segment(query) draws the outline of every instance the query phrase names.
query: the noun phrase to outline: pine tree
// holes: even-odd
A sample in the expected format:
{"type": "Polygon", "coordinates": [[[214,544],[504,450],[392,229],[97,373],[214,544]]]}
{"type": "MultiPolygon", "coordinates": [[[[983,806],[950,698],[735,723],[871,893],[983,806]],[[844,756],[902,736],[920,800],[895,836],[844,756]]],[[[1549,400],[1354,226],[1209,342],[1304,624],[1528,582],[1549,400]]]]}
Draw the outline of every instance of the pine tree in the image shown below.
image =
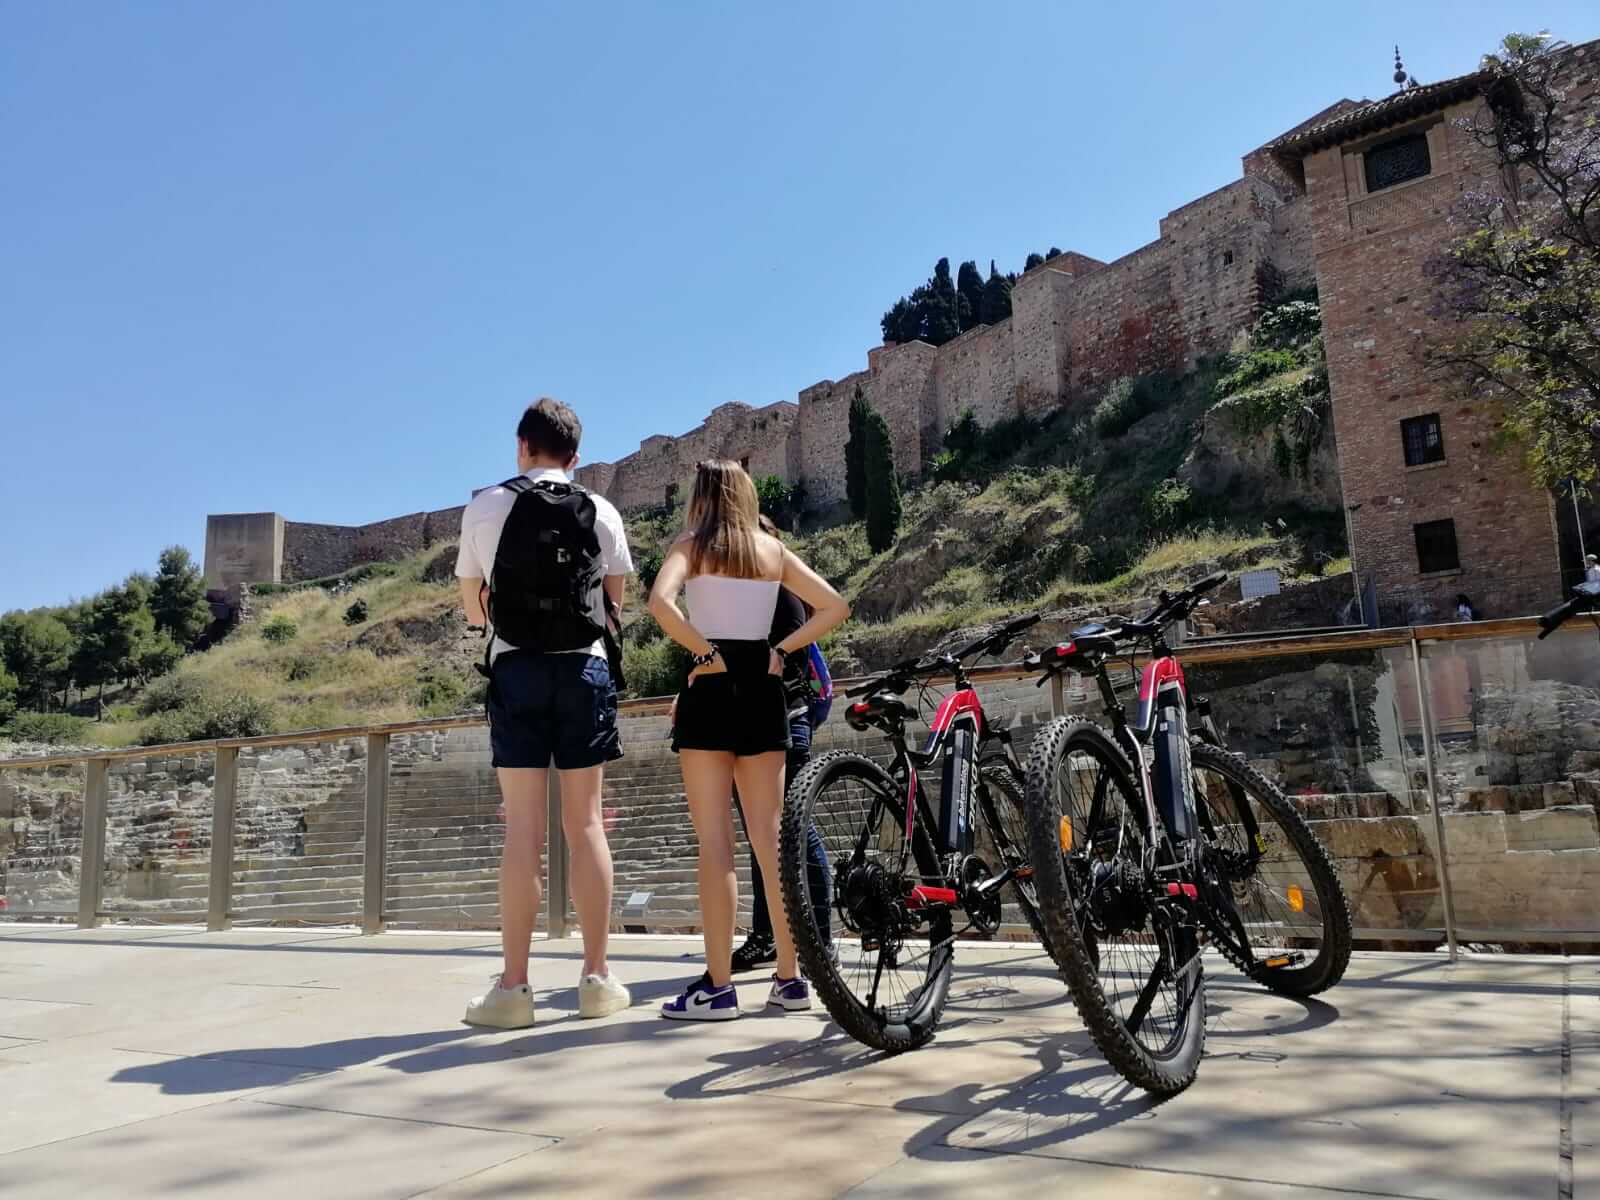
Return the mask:
{"type": "Polygon", "coordinates": [[[951,340],[960,333],[959,314],[959,297],[951,276],[949,258],[941,258],[936,265],[933,277],[929,280],[924,323],[926,339],[931,345],[938,346],[951,340]]]}
{"type": "Polygon", "coordinates": [[[994,325],[1009,318],[1012,314],[1011,293],[1011,283],[1008,277],[999,274],[992,259],[988,280],[983,287],[979,310],[979,321],[987,325],[994,325]]]}
{"type": "Polygon", "coordinates": [[[1063,252],[1058,247],[1052,246],[1045,255],[1045,261],[1048,262],[1060,256],[1063,252]]]}
{"type": "Polygon", "coordinates": [[[874,410],[869,413],[865,427],[866,521],[869,546],[875,553],[884,551],[894,544],[901,518],[901,501],[889,428],[883,415],[874,410]]]}
{"type": "Polygon", "coordinates": [[[957,290],[959,299],[958,314],[958,323],[961,332],[966,332],[980,323],[984,282],[975,262],[969,260],[960,265],[957,277],[957,290]]]}
{"type": "Polygon", "coordinates": [[[1042,265],[1045,261],[1045,257],[1037,253],[1030,253],[1027,257],[1024,267],[1024,273],[1042,265]]]}
{"type": "Polygon", "coordinates": [[[51,692],[65,686],[74,639],[67,626],[56,613],[48,610],[35,610],[27,613],[15,612],[0,617],[0,661],[17,678],[21,705],[39,711],[48,711],[51,692]]]}
{"type": "Polygon", "coordinates": [[[188,550],[180,546],[170,546],[161,553],[158,571],[151,589],[150,607],[157,630],[168,634],[181,647],[190,646],[211,621],[211,611],[206,599],[204,578],[194,564],[188,550]]]}
{"type": "Polygon", "coordinates": [[[845,446],[846,482],[847,497],[851,513],[857,519],[864,518],[867,509],[864,457],[866,441],[865,428],[867,420],[872,411],[864,396],[861,387],[857,384],[849,409],[849,437],[845,446]]]}

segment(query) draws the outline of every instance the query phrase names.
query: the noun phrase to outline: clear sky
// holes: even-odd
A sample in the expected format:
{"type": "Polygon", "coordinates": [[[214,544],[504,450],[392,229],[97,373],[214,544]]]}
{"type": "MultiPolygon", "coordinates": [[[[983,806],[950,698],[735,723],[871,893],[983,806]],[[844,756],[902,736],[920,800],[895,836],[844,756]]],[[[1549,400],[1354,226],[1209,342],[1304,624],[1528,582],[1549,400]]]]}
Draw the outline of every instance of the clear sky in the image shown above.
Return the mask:
{"type": "Polygon", "coordinates": [[[0,2],[0,609],[64,601],[114,583],[176,541],[202,554],[206,512],[276,510],[295,520],[356,523],[464,502],[471,488],[511,474],[514,424],[523,404],[545,392],[572,402],[585,421],[584,459],[617,459],[652,432],[683,433],[719,402],[769,403],[863,367],[883,310],[945,255],[1013,269],[1052,244],[1109,260],[1154,239],[1164,213],[1238,177],[1240,156],[1338,98],[1387,94],[1393,42],[1422,82],[1464,72],[1509,29],[1549,28],[1572,42],[1600,36],[1593,0],[1342,4],[796,3],[422,3],[0,2]]]}

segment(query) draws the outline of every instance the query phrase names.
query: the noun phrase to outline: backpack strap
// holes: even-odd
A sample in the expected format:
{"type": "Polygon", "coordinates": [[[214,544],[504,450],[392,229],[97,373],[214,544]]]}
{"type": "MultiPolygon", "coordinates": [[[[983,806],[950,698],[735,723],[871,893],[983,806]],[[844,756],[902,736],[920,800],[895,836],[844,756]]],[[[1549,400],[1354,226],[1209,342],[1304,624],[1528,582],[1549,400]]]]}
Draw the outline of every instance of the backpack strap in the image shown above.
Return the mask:
{"type": "Polygon", "coordinates": [[[524,493],[536,485],[525,475],[520,474],[502,482],[498,486],[517,494],[524,493]]]}

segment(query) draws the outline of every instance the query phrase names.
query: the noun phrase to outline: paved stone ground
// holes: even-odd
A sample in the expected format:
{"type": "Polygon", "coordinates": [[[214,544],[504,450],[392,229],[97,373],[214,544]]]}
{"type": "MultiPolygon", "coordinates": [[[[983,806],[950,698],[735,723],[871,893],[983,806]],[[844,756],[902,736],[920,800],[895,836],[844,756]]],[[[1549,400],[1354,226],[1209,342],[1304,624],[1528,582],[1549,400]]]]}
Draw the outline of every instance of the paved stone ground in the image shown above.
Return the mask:
{"type": "Polygon", "coordinates": [[[489,1034],[457,1024],[463,1004],[497,965],[492,937],[272,929],[210,934],[188,930],[0,925],[0,1191],[9,1196],[505,1196],[582,1194],[764,1197],[972,1195],[989,1186],[1085,1200],[1180,1196],[1296,1200],[1354,1194],[1441,1199],[1600,1196],[1600,961],[1490,957],[1450,967],[1440,956],[1362,955],[1324,1003],[1272,998],[1214,964],[1208,1056],[1192,1090],[1159,1106],[1121,1084],[1096,1054],[1046,960],[1026,946],[963,946],[947,1022],[931,1047],[893,1059],[866,1052],[817,1013],[764,1016],[760,982],[741,989],[748,1019],[709,1027],[661,1022],[653,1008],[696,971],[688,939],[618,938],[614,966],[634,984],[637,1008],[599,1023],[576,1019],[574,942],[540,943],[536,968],[541,1021],[533,1030],[489,1034]]]}

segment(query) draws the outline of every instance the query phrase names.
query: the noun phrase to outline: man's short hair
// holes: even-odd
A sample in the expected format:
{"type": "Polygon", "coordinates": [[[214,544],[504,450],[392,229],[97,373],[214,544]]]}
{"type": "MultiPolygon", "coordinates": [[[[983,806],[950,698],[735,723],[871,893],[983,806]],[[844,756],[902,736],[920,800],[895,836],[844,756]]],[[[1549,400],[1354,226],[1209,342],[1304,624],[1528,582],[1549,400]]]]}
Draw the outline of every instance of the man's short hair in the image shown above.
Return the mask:
{"type": "Polygon", "coordinates": [[[517,437],[526,444],[530,454],[552,457],[564,463],[573,458],[578,452],[582,431],[581,422],[570,407],[552,398],[544,397],[528,407],[518,424],[517,437]]]}

